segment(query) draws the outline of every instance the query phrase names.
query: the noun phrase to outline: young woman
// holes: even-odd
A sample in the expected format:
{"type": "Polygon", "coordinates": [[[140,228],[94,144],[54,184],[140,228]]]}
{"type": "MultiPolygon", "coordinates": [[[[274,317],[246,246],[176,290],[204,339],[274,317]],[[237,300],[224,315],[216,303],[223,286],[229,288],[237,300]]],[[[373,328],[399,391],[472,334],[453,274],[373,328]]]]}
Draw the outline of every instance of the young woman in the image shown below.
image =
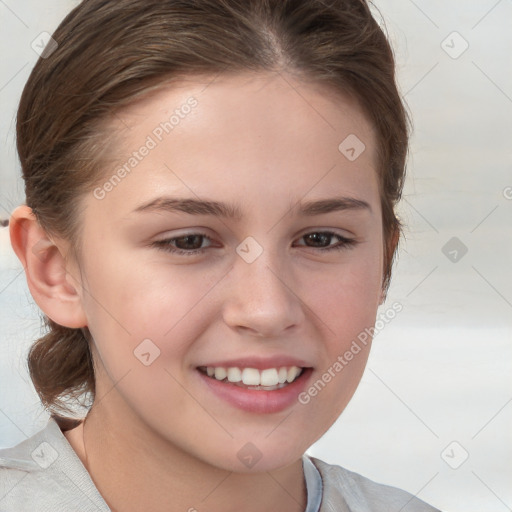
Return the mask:
{"type": "Polygon", "coordinates": [[[330,428],[349,402],[363,373],[371,343],[369,336],[387,288],[401,227],[393,211],[402,191],[408,140],[407,118],[396,88],[392,50],[363,0],[84,0],[59,26],[32,72],[22,96],[17,119],[17,141],[26,187],[26,204],[15,209],[10,224],[11,242],[25,269],[29,290],[46,317],[49,332],[34,344],[29,355],[30,376],[51,417],[45,429],[15,447],[0,451],[0,509],[12,511],[307,511],[434,511],[432,507],[407,493],[303,454],[330,428]],[[86,418],[73,420],[73,400],[89,400],[86,418]]]}

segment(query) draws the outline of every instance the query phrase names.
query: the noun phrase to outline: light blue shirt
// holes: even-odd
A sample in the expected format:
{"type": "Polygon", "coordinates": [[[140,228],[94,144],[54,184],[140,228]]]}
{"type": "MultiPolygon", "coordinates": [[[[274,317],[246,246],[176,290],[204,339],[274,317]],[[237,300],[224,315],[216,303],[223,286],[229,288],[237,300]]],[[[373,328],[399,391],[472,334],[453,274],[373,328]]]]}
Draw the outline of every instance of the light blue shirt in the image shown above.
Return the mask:
{"type": "Polygon", "coordinates": [[[316,467],[305,454],[302,459],[307,493],[307,504],[305,512],[319,512],[322,499],[322,479],[320,474],[316,467]]]}

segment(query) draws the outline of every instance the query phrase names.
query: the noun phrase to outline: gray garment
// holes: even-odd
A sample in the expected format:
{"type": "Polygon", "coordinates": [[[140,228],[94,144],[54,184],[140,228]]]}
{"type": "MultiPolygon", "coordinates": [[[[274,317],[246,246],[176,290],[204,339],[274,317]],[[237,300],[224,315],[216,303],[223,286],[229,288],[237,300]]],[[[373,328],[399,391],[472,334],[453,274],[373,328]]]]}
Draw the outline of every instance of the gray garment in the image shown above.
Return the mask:
{"type": "MultiPolygon", "coordinates": [[[[109,508],[92,481],[89,474],[65,437],[56,421],[51,417],[46,427],[31,437],[14,447],[0,450],[0,512],[110,512],[109,508]]],[[[330,465],[318,459],[303,455],[303,461],[308,497],[307,512],[439,512],[438,510],[417,499],[408,493],[395,488],[378,484],[362,476],[335,465],[330,465]]]]}

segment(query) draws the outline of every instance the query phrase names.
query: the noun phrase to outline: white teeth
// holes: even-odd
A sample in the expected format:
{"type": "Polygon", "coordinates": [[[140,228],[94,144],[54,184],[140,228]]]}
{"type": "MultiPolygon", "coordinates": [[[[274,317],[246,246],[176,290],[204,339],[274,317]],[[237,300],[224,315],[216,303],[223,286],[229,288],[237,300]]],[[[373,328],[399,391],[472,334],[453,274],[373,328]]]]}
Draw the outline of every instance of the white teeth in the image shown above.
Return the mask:
{"type": "Polygon", "coordinates": [[[281,367],[282,368],[279,368],[278,377],[278,381],[281,385],[282,384],[287,380],[288,371],[286,367],[281,367]]]}
{"type": "Polygon", "coordinates": [[[242,381],[242,373],[240,369],[236,367],[229,367],[227,371],[227,377],[229,382],[238,382],[242,381]]]}
{"type": "Polygon", "coordinates": [[[226,369],[222,367],[216,367],[214,371],[214,373],[215,379],[219,380],[223,380],[226,378],[227,374],[226,369]]]}
{"type": "Polygon", "coordinates": [[[261,382],[259,383],[263,386],[273,386],[277,385],[279,381],[278,377],[278,373],[276,369],[272,368],[273,369],[266,369],[261,372],[261,378],[260,376],[261,382]]]}
{"type": "Polygon", "coordinates": [[[241,369],[237,367],[228,367],[230,368],[209,366],[203,368],[208,376],[220,381],[226,380],[232,383],[248,386],[256,386],[264,388],[272,388],[277,389],[294,381],[302,372],[302,368],[294,366],[288,367],[271,368],[260,370],[253,368],[245,368],[241,369]]]}
{"type": "Polygon", "coordinates": [[[257,369],[251,368],[244,368],[242,372],[242,382],[246,385],[252,385],[259,386],[261,382],[260,381],[260,373],[257,369]]]}
{"type": "Polygon", "coordinates": [[[300,368],[294,366],[288,369],[287,380],[289,383],[293,382],[297,376],[300,372],[300,368]]]}

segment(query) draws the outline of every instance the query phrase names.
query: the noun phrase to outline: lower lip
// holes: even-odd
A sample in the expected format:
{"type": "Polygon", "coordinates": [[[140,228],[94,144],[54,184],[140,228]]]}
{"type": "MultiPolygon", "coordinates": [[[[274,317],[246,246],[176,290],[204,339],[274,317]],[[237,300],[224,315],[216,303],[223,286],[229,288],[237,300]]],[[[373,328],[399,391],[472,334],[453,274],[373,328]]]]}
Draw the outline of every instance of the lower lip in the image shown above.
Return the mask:
{"type": "Polygon", "coordinates": [[[198,370],[197,371],[202,379],[206,384],[216,395],[232,405],[247,412],[260,413],[274,413],[282,411],[294,404],[298,402],[298,396],[303,391],[312,372],[312,368],[305,368],[297,379],[283,388],[271,391],[259,390],[251,390],[225,382],[219,381],[206,375],[198,370]]]}

